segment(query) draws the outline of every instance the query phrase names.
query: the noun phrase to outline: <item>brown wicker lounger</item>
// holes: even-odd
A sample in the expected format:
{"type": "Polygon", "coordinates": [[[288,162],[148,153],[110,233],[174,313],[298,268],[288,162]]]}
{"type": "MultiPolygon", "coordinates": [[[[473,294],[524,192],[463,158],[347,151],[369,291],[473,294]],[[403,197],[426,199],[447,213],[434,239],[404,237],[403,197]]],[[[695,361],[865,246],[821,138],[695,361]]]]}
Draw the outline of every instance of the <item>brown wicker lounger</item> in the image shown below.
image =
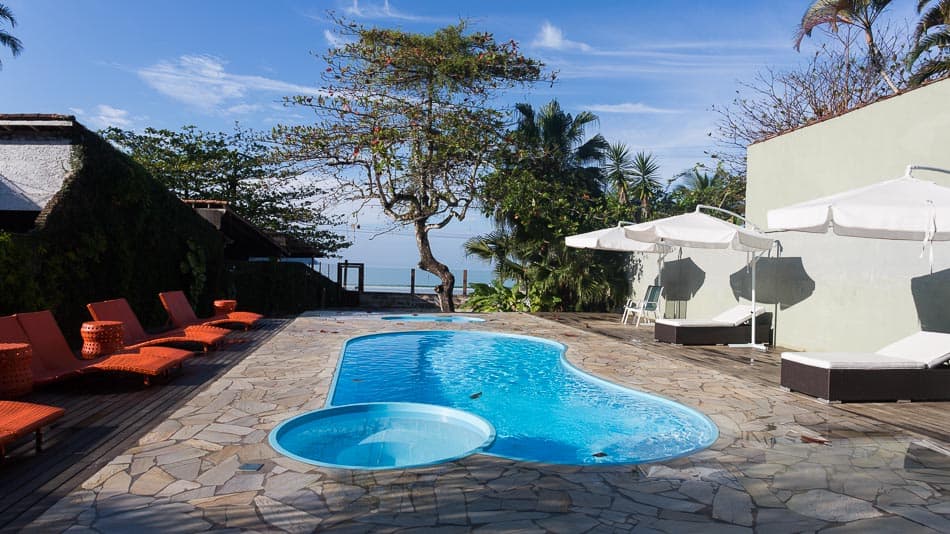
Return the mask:
{"type": "MultiPolygon", "coordinates": [[[[654,337],[657,341],[685,345],[747,344],[751,339],[751,311],[749,305],[740,305],[724,312],[709,320],[659,319],[654,322],[654,337]]],[[[756,343],[772,343],[772,314],[757,306],[756,327],[756,343]]]]}
{"type": "Polygon", "coordinates": [[[40,384],[58,381],[89,372],[122,372],[142,375],[147,386],[151,378],[168,374],[172,370],[181,367],[183,361],[194,354],[193,352],[167,347],[146,347],[139,350],[127,350],[89,360],[80,360],[74,355],[49,310],[0,317],[0,335],[5,340],[28,343],[32,346],[33,354],[31,363],[34,383],[40,384]]]}
{"type": "Polygon", "coordinates": [[[788,352],[781,355],[781,384],[783,388],[804,393],[831,402],[895,401],[899,400],[918,401],[950,400],[950,368],[947,363],[950,358],[950,334],[930,332],[919,332],[872,353],[828,353],[788,352]]]}
{"type": "Polygon", "coordinates": [[[207,319],[198,318],[184,293],[179,290],[159,293],[159,297],[173,324],[179,328],[185,328],[194,325],[212,326],[223,325],[238,325],[246,330],[254,326],[264,316],[251,312],[236,311],[207,319]]]}
{"type": "Polygon", "coordinates": [[[182,344],[200,344],[205,351],[218,345],[230,331],[212,326],[201,326],[193,328],[177,329],[154,335],[147,334],[125,298],[111,300],[91,303],[87,304],[87,309],[96,321],[119,321],[123,323],[123,338],[126,348],[138,348],[157,345],[182,344]]]}
{"type": "Polygon", "coordinates": [[[3,400],[0,404],[0,457],[4,457],[6,452],[6,445],[30,433],[35,431],[35,450],[39,453],[42,449],[42,427],[46,426],[63,416],[66,411],[61,408],[17,401],[3,400]]]}

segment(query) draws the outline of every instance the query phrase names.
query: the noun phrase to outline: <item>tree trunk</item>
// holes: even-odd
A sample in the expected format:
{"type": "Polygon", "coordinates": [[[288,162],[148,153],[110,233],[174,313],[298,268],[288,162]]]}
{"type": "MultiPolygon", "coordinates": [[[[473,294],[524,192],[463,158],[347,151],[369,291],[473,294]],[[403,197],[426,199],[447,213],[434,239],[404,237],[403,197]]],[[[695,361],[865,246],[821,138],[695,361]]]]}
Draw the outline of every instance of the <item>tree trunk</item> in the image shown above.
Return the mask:
{"type": "Polygon", "coordinates": [[[438,276],[441,282],[436,288],[439,299],[439,305],[442,312],[455,312],[453,295],[455,278],[447,266],[435,259],[432,253],[425,221],[415,221],[415,234],[417,246],[420,255],[419,268],[438,276]]]}

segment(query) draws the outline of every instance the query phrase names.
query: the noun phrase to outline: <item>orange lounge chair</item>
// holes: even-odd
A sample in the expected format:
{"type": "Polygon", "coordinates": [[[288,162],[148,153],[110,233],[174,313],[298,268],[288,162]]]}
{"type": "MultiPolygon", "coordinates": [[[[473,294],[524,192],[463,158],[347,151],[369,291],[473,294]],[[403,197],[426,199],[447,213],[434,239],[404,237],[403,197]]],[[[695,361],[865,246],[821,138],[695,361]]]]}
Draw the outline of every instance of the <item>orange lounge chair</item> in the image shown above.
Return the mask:
{"type": "Polygon", "coordinates": [[[42,427],[46,426],[63,416],[66,411],[61,408],[24,402],[4,400],[0,402],[0,457],[6,457],[6,445],[30,433],[35,431],[35,452],[40,452],[42,448],[42,427]]]}
{"type": "Polygon", "coordinates": [[[264,316],[256,313],[239,311],[231,312],[206,319],[197,317],[185,294],[181,290],[159,293],[159,297],[173,324],[179,328],[185,328],[194,325],[212,326],[223,325],[239,325],[246,330],[254,326],[264,316]]]}
{"type": "Polygon", "coordinates": [[[79,360],[69,347],[51,312],[41,311],[0,318],[0,338],[5,341],[27,343],[31,344],[33,353],[31,364],[34,383],[41,384],[53,382],[90,372],[120,372],[141,374],[147,386],[151,377],[163,375],[172,369],[181,367],[183,361],[194,354],[193,352],[166,347],[145,347],[139,350],[124,350],[117,353],[89,360],[79,360]]]}
{"type": "Polygon", "coordinates": [[[93,318],[98,321],[118,321],[123,323],[123,344],[128,348],[137,348],[160,345],[189,343],[202,345],[205,351],[218,345],[229,332],[229,330],[210,326],[206,327],[200,326],[185,328],[180,328],[154,335],[147,334],[125,298],[91,303],[87,304],[87,308],[93,318]]]}

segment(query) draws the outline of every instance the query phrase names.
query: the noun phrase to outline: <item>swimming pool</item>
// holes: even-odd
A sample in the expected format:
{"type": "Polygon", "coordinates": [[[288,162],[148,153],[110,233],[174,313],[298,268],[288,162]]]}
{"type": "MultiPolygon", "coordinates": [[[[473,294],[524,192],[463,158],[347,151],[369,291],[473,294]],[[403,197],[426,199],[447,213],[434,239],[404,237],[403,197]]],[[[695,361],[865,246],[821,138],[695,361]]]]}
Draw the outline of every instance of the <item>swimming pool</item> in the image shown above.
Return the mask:
{"type": "Polygon", "coordinates": [[[385,316],[381,317],[381,320],[407,322],[438,322],[463,323],[484,322],[486,319],[465,316],[447,315],[434,315],[424,314],[422,315],[399,315],[385,316]]]}
{"type": "Polygon", "coordinates": [[[413,402],[448,406],[481,416],[496,428],[495,442],[483,452],[513,459],[563,464],[637,463],[675,458],[710,446],[719,434],[714,423],[697,411],[672,401],[621,387],[579,371],[562,359],[564,345],[534,337],[482,332],[442,331],[412,331],[363,336],[351,339],[345,344],[327,406],[372,402],[413,402]]]}

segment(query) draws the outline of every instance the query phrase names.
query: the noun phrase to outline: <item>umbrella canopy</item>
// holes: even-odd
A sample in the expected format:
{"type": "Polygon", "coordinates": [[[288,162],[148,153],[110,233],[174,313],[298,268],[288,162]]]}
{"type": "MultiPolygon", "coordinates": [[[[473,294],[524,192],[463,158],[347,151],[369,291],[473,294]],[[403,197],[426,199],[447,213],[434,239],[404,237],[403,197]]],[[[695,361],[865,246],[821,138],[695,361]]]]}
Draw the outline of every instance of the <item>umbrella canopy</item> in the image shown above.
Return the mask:
{"type": "Polygon", "coordinates": [[[830,227],[837,235],[871,238],[919,241],[950,241],[950,189],[930,182],[910,177],[910,171],[915,167],[911,166],[903,177],[770,211],[767,216],[769,229],[825,233],[830,227]]]}
{"type": "Polygon", "coordinates": [[[646,222],[631,226],[623,227],[626,237],[637,241],[692,248],[734,249],[739,251],[754,252],[770,250],[774,242],[772,238],[752,229],[743,228],[723,220],[699,212],[699,208],[694,212],[646,222]]]}
{"type": "MultiPolygon", "coordinates": [[[[626,236],[634,240],[682,247],[716,249],[730,249],[753,253],[751,260],[751,309],[756,311],[756,264],[760,255],[770,250],[775,243],[772,238],[753,229],[741,227],[723,220],[701,213],[699,209],[709,209],[722,212],[741,218],[741,216],[720,208],[699,205],[694,212],[646,222],[631,226],[623,227],[626,236]]],[[[751,327],[751,342],[745,345],[764,350],[764,346],[756,343],[756,322],[754,312],[751,327]]]]}
{"type": "Polygon", "coordinates": [[[568,247],[624,252],[669,253],[673,248],[661,244],[636,241],[626,237],[622,226],[618,226],[565,237],[565,242],[568,247]]]}

